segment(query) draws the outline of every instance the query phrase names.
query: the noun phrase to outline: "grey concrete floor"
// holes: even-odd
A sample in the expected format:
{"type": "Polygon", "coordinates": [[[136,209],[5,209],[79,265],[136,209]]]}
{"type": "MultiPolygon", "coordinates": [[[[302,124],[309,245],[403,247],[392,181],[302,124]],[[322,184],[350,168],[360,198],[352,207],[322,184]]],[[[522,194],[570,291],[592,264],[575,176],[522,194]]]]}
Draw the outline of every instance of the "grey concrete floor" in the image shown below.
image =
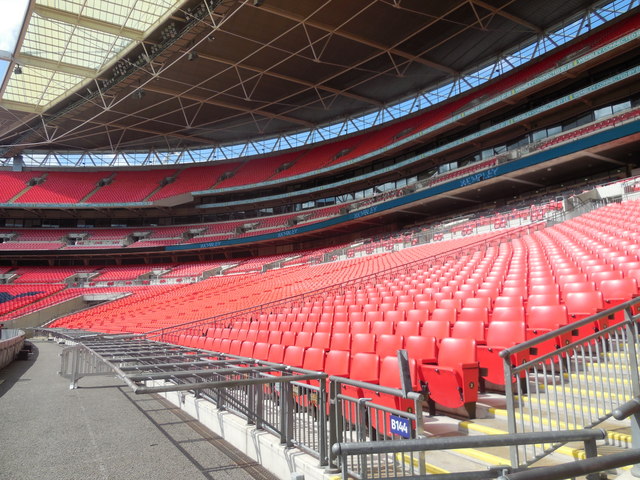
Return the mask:
{"type": "Polygon", "coordinates": [[[136,395],[119,380],[110,376],[90,377],[79,380],[79,389],[69,390],[69,381],[58,376],[60,345],[45,340],[33,339],[34,352],[28,361],[16,361],[0,371],[0,480],[49,479],[54,480],[77,479],[276,479],[268,471],[192,418],[158,396],[136,395]]]}

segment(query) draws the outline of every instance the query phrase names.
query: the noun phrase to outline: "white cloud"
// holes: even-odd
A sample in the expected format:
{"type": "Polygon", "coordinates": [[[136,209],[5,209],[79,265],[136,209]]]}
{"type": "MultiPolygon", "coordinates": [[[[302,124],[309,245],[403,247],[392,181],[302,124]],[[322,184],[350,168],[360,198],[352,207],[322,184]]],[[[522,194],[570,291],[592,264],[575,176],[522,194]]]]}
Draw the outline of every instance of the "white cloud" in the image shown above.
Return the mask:
{"type": "Polygon", "coordinates": [[[13,52],[21,30],[28,4],[28,0],[0,0],[0,50],[13,52]]]}

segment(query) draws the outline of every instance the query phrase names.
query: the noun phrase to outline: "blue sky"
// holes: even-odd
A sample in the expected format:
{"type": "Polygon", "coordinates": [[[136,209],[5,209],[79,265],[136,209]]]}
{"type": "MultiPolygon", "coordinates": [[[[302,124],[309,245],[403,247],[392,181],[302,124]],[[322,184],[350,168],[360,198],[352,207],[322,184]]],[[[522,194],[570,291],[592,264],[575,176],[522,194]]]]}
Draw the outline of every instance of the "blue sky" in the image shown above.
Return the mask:
{"type": "MultiPolygon", "coordinates": [[[[0,50],[13,53],[24,19],[25,14],[28,4],[28,0],[0,0],[0,50]]],[[[9,63],[5,61],[0,61],[0,82],[4,79],[9,63]]]]}

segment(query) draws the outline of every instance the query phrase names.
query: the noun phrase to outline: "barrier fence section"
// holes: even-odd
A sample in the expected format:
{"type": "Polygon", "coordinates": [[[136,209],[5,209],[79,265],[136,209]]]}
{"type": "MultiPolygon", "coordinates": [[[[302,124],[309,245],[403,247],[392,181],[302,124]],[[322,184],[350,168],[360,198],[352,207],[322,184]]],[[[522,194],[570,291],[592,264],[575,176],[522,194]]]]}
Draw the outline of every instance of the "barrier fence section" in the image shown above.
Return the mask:
{"type": "MultiPolygon", "coordinates": [[[[640,296],[608,310],[567,325],[511,348],[502,352],[506,383],[505,391],[507,405],[509,433],[542,432],[561,429],[569,430],[595,427],[612,417],[617,408],[640,397],[640,388],[637,355],[640,350],[638,328],[640,296]],[[516,356],[520,352],[531,352],[531,359],[518,365],[516,356]],[[592,334],[579,335],[586,330],[592,334]]],[[[561,447],[562,443],[549,443],[524,447],[511,446],[511,467],[528,466],[561,447]]],[[[640,414],[636,413],[631,416],[633,447],[638,447],[640,414]]]]}
{"type": "MultiPolygon", "coordinates": [[[[210,388],[198,389],[194,384],[194,390],[197,396],[205,398],[213,402],[219,410],[226,410],[246,419],[247,423],[261,430],[265,430],[280,438],[281,443],[289,447],[295,447],[319,459],[321,465],[328,465],[328,427],[325,410],[321,407],[326,403],[326,375],[318,374],[319,380],[279,381],[279,372],[253,372],[248,369],[227,379],[262,379],[259,383],[239,385],[229,385],[223,388],[210,388]]],[[[268,365],[268,362],[255,362],[260,365],[268,365]]],[[[288,372],[295,375],[296,369],[288,372]]]]}
{"type": "MultiPolygon", "coordinates": [[[[424,421],[422,405],[424,398],[422,394],[339,377],[330,377],[330,444],[345,443],[364,445],[392,440],[411,439],[419,439],[424,437],[423,425],[424,421]]],[[[338,466],[344,478],[365,479],[370,478],[392,478],[413,477],[426,474],[425,451],[406,451],[399,450],[394,453],[364,453],[347,457],[332,455],[331,466],[338,466]]]]}

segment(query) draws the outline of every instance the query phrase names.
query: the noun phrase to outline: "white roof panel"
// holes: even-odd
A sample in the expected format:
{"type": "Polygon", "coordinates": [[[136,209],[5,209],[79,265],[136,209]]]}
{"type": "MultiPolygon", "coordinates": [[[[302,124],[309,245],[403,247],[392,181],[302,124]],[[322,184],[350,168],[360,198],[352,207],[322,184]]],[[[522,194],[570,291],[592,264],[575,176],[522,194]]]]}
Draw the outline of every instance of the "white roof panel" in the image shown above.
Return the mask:
{"type": "Polygon", "coordinates": [[[136,41],[131,37],[143,38],[167,14],[177,7],[182,0],[36,0],[33,10],[26,27],[23,40],[15,57],[15,63],[21,66],[21,73],[9,72],[2,100],[10,100],[41,109],[47,108],[89,79],[98,76],[102,69],[111,64],[126,49],[136,41]]]}

